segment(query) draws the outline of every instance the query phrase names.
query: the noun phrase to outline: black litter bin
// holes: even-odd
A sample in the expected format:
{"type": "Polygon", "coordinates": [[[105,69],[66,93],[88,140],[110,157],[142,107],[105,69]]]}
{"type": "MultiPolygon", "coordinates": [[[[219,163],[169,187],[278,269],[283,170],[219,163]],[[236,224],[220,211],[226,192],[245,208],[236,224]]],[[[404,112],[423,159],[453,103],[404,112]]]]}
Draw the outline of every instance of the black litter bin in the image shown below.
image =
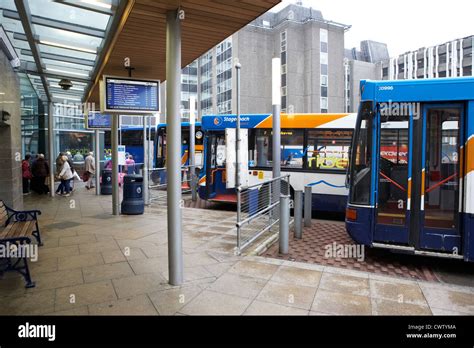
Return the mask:
{"type": "Polygon", "coordinates": [[[101,176],[101,195],[111,195],[112,193],[112,171],[110,170],[103,170],[101,176]]]}
{"type": "Polygon", "coordinates": [[[132,215],[143,214],[144,212],[143,182],[143,177],[138,175],[127,175],[124,177],[123,188],[123,200],[121,204],[121,214],[132,215]]]}

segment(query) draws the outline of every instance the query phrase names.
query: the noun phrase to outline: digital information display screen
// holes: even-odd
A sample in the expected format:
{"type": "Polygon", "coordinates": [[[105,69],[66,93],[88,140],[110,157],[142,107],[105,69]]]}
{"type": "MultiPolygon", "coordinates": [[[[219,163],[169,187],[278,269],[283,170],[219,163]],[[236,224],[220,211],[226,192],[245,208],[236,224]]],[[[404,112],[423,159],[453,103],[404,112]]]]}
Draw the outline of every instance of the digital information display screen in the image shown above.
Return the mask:
{"type": "Polygon", "coordinates": [[[99,112],[89,112],[87,116],[87,123],[86,127],[89,129],[111,129],[112,125],[112,115],[108,114],[103,114],[99,112]]]}
{"type": "Polygon", "coordinates": [[[103,97],[105,98],[103,111],[110,112],[142,113],[153,113],[159,111],[159,88],[160,82],[156,80],[136,80],[124,78],[110,77],[104,76],[105,92],[103,97]]]}

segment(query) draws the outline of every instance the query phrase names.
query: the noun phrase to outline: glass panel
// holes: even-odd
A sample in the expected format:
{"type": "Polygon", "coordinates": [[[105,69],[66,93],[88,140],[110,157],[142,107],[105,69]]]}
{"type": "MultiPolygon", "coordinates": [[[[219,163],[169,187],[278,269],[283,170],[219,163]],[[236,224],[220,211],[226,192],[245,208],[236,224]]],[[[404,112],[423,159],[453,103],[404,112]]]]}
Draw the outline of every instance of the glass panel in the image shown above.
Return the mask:
{"type": "Polygon", "coordinates": [[[307,162],[307,168],[315,170],[339,170],[344,171],[347,169],[349,161],[349,154],[352,138],[352,130],[309,130],[308,135],[307,162]]]}
{"type": "MultiPolygon", "coordinates": [[[[53,0],[29,0],[28,3],[30,8],[31,14],[79,25],[105,30],[107,26],[110,16],[105,14],[98,13],[52,1],[53,0]]],[[[101,0],[102,3],[110,5],[111,1],[109,0],[101,0]]],[[[106,7],[96,7],[99,9],[106,9],[106,7]]],[[[83,4],[87,6],[87,3],[83,4]]]]}
{"type": "Polygon", "coordinates": [[[394,225],[405,225],[406,219],[407,203],[408,173],[408,141],[409,115],[396,117],[394,116],[381,118],[380,140],[379,181],[378,188],[378,200],[377,221],[378,223],[394,225]]]}
{"type": "Polygon", "coordinates": [[[67,45],[93,50],[95,51],[98,48],[102,41],[102,39],[95,37],[72,32],[71,31],[61,30],[57,29],[34,24],[33,26],[37,35],[39,35],[41,41],[45,41],[56,42],[67,45]]]}
{"type": "Polygon", "coordinates": [[[253,163],[255,163],[257,167],[270,167],[272,164],[272,143],[271,130],[267,130],[257,129],[255,134],[254,149],[254,154],[253,158],[257,160],[253,163]]]}
{"type": "Polygon", "coordinates": [[[93,67],[91,66],[78,64],[49,59],[45,58],[43,58],[43,62],[45,65],[54,66],[57,68],[77,69],[83,71],[87,71],[87,72],[91,71],[93,67]]]}
{"type": "Polygon", "coordinates": [[[84,52],[77,51],[64,48],[56,47],[40,44],[39,45],[40,51],[44,53],[48,53],[67,56],[95,61],[96,57],[96,54],[84,52]]]}
{"type": "Polygon", "coordinates": [[[355,204],[370,204],[371,182],[372,143],[372,102],[363,102],[358,119],[354,136],[354,153],[352,157],[351,170],[351,190],[350,203],[355,204]]]}
{"type": "Polygon", "coordinates": [[[427,130],[426,159],[425,168],[426,172],[425,179],[425,197],[424,201],[425,215],[424,227],[439,228],[456,228],[457,223],[458,209],[459,183],[459,129],[460,109],[430,109],[427,116],[427,130]]]}

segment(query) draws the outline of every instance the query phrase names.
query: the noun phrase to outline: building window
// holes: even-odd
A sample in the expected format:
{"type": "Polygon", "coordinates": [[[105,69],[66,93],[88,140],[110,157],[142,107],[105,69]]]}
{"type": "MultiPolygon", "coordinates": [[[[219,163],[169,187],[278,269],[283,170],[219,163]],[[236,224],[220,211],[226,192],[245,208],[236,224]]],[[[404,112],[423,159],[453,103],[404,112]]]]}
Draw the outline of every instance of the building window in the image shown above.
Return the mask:
{"type": "Polygon", "coordinates": [[[327,99],[328,95],[328,87],[321,87],[321,97],[326,97],[327,99]]]}
{"type": "Polygon", "coordinates": [[[326,87],[328,86],[328,76],[326,75],[321,75],[321,86],[326,87]]]}
{"type": "Polygon", "coordinates": [[[326,42],[321,42],[321,52],[326,53],[328,53],[328,43],[326,42]]]}
{"type": "Polygon", "coordinates": [[[321,108],[321,113],[328,113],[328,77],[329,73],[328,72],[329,57],[328,52],[328,30],[320,28],[320,77],[321,95],[320,100],[321,108]]]}
{"type": "Polygon", "coordinates": [[[323,42],[328,43],[328,30],[326,29],[322,29],[321,27],[320,32],[320,42],[323,42]]]}
{"type": "Polygon", "coordinates": [[[327,65],[328,63],[328,53],[321,52],[320,55],[320,63],[323,64],[327,65]]]}
{"type": "Polygon", "coordinates": [[[286,52],[287,50],[287,32],[286,30],[280,33],[280,48],[281,52],[286,52]]]}
{"type": "Polygon", "coordinates": [[[320,100],[321,105],[321,109],[328,109],[328,98],[326,97],[321,97],[320,100]]]}

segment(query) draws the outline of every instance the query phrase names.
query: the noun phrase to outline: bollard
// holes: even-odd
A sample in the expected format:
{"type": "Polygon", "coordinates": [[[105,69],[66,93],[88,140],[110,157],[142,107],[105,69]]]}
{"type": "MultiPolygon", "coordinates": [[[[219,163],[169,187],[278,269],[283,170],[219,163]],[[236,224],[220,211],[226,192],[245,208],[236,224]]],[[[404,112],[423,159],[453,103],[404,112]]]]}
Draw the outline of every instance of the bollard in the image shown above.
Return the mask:
{"type": "Polygon", "coordinates": [[[310,186],[305,186],[304,197],[304,226],[307,227],[311,227],[312,211],[312,187],[310,186]]]}
{"type": "Polygon", "coordinates": [[[294,235],[296,239],[302,239],[302,235],[303,211],[303,192],[301,191],[295,191],[294,200],[294,214],[295,228],[294,235]]]}
{"type": "Polygon", "coordinates": [[[279,250],[280,254],[284,254],[284,255],[288,254],[289,246],[289,226],[290,206],[289,208],[290,197],[281,195],[280,198],[280,214],[279,237],[279,250]]]}

